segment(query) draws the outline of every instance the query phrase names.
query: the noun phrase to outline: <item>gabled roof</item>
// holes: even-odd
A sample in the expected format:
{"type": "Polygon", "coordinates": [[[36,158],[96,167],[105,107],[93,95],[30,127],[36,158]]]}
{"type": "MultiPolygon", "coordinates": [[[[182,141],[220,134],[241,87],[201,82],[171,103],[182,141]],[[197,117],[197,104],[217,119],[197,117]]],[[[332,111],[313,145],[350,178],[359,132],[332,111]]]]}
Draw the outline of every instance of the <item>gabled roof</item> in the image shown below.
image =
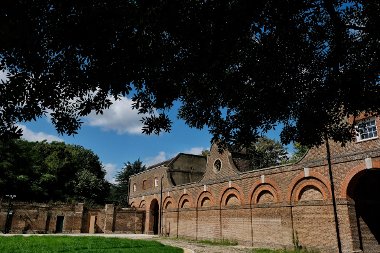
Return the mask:
{"type": "Polygon", "coordinates": [[[157,167],[168,166],[174,158],[171,158],[171,159],[155,164],[148,167],[147,168],[146,170],[149,170],[157,167]]]}
{"type": "Polygon", "coordinates": [[[164,166],[166,167],[170,167],[179,157],[184,156],[202,157],[205,157],[201,155],[188,154],[184,153],[179,153],[174,157],[165,161],[149,166],[146,170],[154,169],[155,168],[164,166]]]}
{"type": "Polygon", "coordinates": [[[179,157],[184,156],[200,157],[204,158],[203,157],[206,159],[204,156],[200,155],[189,154],[183,153],[179,153],[178,155],[171,159],[171,160],[167,166],[169,166],[173,164],[179,157]]]}

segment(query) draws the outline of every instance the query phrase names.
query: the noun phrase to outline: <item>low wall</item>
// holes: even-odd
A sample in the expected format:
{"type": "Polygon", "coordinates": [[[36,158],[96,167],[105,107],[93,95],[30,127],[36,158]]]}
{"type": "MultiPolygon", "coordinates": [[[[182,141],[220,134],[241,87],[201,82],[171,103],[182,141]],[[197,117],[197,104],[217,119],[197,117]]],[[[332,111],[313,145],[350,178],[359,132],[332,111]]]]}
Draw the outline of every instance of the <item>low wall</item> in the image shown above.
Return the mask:
{"type": "Polygon", "coordinates": [[[0,204],[0,231],[12,233],[104,233],[144,233],[145,211],[134,208],[116,208],[112,205],[107,205],[103,208],[87,208],[81,203],[73,205],[52,205],[37,203],[32,204],[15,202],[10,205],[4,202],[0,204]]]}

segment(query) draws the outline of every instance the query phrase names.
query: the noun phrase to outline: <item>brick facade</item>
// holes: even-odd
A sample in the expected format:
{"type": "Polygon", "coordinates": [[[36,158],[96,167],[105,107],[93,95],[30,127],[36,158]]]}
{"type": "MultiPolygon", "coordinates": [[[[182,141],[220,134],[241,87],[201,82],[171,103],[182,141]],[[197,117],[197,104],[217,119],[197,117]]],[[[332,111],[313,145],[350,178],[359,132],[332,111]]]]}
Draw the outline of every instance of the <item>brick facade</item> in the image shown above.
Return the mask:
{"type": "MultiPolygon", "coordinates": [[[[105,208],[85,208],[83,204],[69,205],[24,204],[26,203],[12,203],[11,209],[13,214],[10,226],[10,233],[144,233],[145,211],[137,208],[116,208],[112,205],[106,205],[105,208]]],[[[0,231],[4,231],[9,207],[7,202],[0,204],[0,231]]]]}
{"type": "MultiPolygon", "coordinates": [[[[222,239],[235,240],[240,243],[257,247],[292,248],[296,239],[302,247],[315,248],[323,252],[337,252],[337,238],[333,210],[331,188],[326,158],[325,146],[311,149],[300,161],[293,164],[278,166],[248,172],[239,167],[242,161],[236,162],[232,153],[226,151],[219,153],[216,145],[212,145],[207,161],[202,179],[184,184],[174,185],[170,178],[170,169],[165,163],[130,178],[132,184],[136,184],[136,191],[130,190],[130,204],[135,207],[144,208],[147,214],[145,233],[153,233],[154,223],[160,233],[173,237],[184,237],[196,239],[222,239]],[[144,190],[141,186],[143,180],[152,180],[156,177],[162,179],[162,185],[148,187],[144,190]],[[152,211],[152,201],[159,203],[159,216],[148,216],[152,211]],[[220,160],[221,168],[217,166],[220,160]]],[[[335,194],[336,198],[340,235],[343,252],[380,252],[380,189],[380,140],[377,138],[369,140],[349,143],[343,147],[336,143],[330,142],[335,194]]],[[[377,124],[379,130],[379,118],[377,124]]]]}

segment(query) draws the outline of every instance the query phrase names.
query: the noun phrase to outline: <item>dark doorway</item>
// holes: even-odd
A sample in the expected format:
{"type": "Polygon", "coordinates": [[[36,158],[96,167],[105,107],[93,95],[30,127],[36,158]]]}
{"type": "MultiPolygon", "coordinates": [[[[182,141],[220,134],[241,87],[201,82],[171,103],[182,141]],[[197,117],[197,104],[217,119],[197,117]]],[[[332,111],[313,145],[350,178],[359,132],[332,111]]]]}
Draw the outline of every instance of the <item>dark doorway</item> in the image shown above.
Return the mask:
{"type": "Polygon", "coordinates": [[[5,234],[9,233],[11,231],[13,216],[13,210],[8,210],[7,216],[6,217],[6,221],[4,231],[5,234]]]}
{"type": "Polygon", "coordinates": [[[380,252],[380,181],[380,170],[374,170],[368,170],[360,172],[354,179],[353,189],[352,190],[350,196],[355,202],[356,217],[360,246],[364,253],[371,252],[376,253],[380,252]]]}
{"type": "Polygon", "coordinates": [[[48,232],[50,228],[51,214],[52,213],[48,212],[45,224],[45,232],[47,233],[48,232]]]}
{"type": "Polygon", "coordinates": [[[57,216],[56,227],[56,231],[54,232],[58,233],[62,233],[63,231],[64,216],[57,216]]]}
{"type": "Polygon", "coordinates": [[[151,202],[150,211],[151,215],[150,220],[152,228],[153,234],[158,234],[159,228],[159,205],[157,200],[155,199],[151,202]]]}

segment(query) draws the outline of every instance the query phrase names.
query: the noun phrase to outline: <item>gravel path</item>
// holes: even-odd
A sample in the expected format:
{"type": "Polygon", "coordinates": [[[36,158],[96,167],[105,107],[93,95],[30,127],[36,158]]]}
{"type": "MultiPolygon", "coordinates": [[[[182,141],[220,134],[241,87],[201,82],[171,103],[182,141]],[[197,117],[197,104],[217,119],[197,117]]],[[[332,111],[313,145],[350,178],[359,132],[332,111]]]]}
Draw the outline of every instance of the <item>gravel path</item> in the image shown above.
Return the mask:
{"type": "Polygon", "coordinates": [[[164,238],[160,237],[162,238],[154,238],[154,240],[156,240],[164,244],[177,247],[189,249],[195,252],[196,253],[251,253],[253,248],[238,245],[236,246],[214,245],[204,244],[194,241],[183,240],[179,239],[174,239],[164,238]]]}

